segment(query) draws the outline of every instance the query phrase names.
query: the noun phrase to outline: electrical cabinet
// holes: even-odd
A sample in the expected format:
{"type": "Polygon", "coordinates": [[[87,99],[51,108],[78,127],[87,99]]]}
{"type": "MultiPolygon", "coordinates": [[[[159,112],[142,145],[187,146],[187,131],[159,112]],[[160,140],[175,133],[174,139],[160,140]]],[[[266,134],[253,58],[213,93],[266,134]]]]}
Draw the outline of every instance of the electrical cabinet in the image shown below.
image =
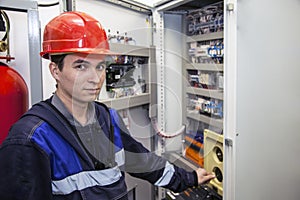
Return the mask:
{"type": "MultiPolygon", "coordinates": [[[[223,135],[223,45],[223,31],[211,32],[204,34],[188,36],[187,41],[188,56],[189,60],[183,63],[183,76],[188,82],[183,84],[184,90],[184,94],[186,106],[183,106],[183,117],[187,126],[186,135],[184,136],[185,146],[185,157],[202,167],[203,167],[204,156],[203,152],[204,132],[205,128],[211,130],[223,135]],[[198,144],[199,150],[190,144],[198,144]]],[[[221,12],[223,15],[223,7],[221,7],[221,12]]],[[[197,11],[197,13],[201,12],[201,9],[197,11]]]]}
{"type": "MultiPolygon", "coordinates": [[[[212,183],[204,187],[194,188],[179,194],[175,194],[169,191],[165,192],[168,199],[222,199],[223,187],[223,159],[214,159],[223,157],[223,85],[224,69],[223,63],[224,57],[224,16],[223,12],[224,8],[224,1],[207,1],[200,3],[193,1],[164,11],[168,15],[180,15],[182,22],[181,32],[183,40],[182,63],[182,99],[181,103],[182,113],[182,123],[187,127],[182,137],[182,152],[171,152],[167,157],[188,170],[204,167],[207,171],[214,172],[218,178],[212,183]],[[186,9],[187,5],[195,5],[194,8],[186,9]],[[216,136],[219,139],[215,140],[216,136]]],[[[169,23],[168,18],[163,23],[169,23]]],[[[172,45],[166,47],[172,49],[172,45]]],[[[165,154],[169,154],[168,149],[165,154]]]]}
{"type": "Polygon", "coordinates": [[[151,89],[153,89],[151,84],[151,72],[153,75],[155,60],[155,48],[140,46],[130,45],[115,43],[110,43],[110,47],[112,51],[116,52],[121,55],[113,56],[112,57],[111,61],[109,61],[106,72],[106,81],[104,87],[107,90],[103,90],[99,97],[99,101],[100,101],[110,107],[120,110],[152,103],[151,100],[151,89]]]}
{"type": "MultiPolygon", "coordinates": [[[[182,124],[186,125],[187,133],[191,130],[203,129],[207,130],[207,125],[217,133],[222,130],[223,140],[215,139],[217,146],[223,148],[223,193],[222,198],[226,200],[279,199],[299,199],[300,194],[298,188],[300,177],[299,171],[297,168],[300,164],[297,154],[300,150],[299,142],[300,138],[299,131],[300,106],[294,101],[300,97],[299,88],[300,80],[298,75],[300,71],[297,54],[300,42],[299,38],[300,24],[290,23],[299,17],[300,1],[290,0],[284,2],[267,0],[263,2],[258,0],[242,1],[234,1],[224,0],[224,28],[223,32],[224,52],[223,66],[218,63],[213,67],[216,73],[223,73],[223,93],[219,92],[221,88],[204,93],[202,88],[191,88],[190,84],[197,84],[197,72],[191,75],[190,80],[187,75],[191,70],[204,71],[211,70],[211,66],[199,63],[185,65],[186,61],[190,62],[190,57],[183,57],[182,72],[184,79],[181,84],[183,89],[178,94],[182,94],[183,103],[178,106],[182,108],[182,124]],[[223,120],[197,114],[186,110],[186,105],[190,106],[189,101],[190,97],[195,95],[212,97],[223,101],[223,120]],[[288,109],[281,106],[283,102],[288,102],[293,107],[288,109]],[[223,141],[222,145],[217,141],[223,141]]],[[[202,7],[218,1],[204,1],[172,1],[157,8],[158,16],[157,20],[161,19],[164,29],[172,27],[170,18],[177,18],[182,15],[182,26],[173,31],[173,35],[187,28],[201,27],[200,23],[187,26],[184,22],[186,11],[202,7]]],[[[168,152],[170,148],[166,145],[166,153],[170,154],[170,160],[189,168],[194,168],[189,159],[183,159],[187,151],[180,152],[179,150],[168,152]]],[[[203,199],[203,198],[189,190],[190,197],[184,193],[179,195],[170,193],[166,195],[169,199],[203,199]]],[[[185,140],[182,146],[182,140],[177,140],[177,145],[183,149],[190,144],[195,146],[200,150],[203,146],[193,140],[185,140]]],[[[162,42],[169,53],[174,46],[164,41],[171,37],[170,31],[165,30],[162,42]]],[[[182,51],[182,55],[190,55],[186,43],[190,43],[190,39],[177,40],[187,52],[182,51]]],[[[165,107],[164,116],[175,112],[167,106],[173,101],[166,99],[164,103],[165,107]]],[[[172,86],[172,81],[179,81],[174,79],[169,82],[163,82],[168,86],[172,86]]],[[[164,63],[173,62],[166,55],[164,63]]],[[[169,123],[166,127],[166,131],[174,129],[169,123]]],[[[192,42],[199,39],[188,36],[182,38],[192,38],[192,42]]],[[[216,39],[214,34],[206,40],[216,39]]],[[[197,165],[201,165],[202,161],[197,161],[197,165]]],[[[201,47],[198,54],[203,52],[201,47]]],[[[171,144],[175,147],[175,141],[171,144]]],[[[167,118],[163,120],[169,122],[167,118]]]]}
{"type": "Polygon", "coordinates": [[[187,48],[189,52],[189,60],[183,63],[183,73],[187,81],[187,82],[184,86],[185,95],[187,98],[187,109],[184,111],[187,118],[205,123],[222,130],[223,126],[223,120],[222,122],[223,114],[222,104],[223,98],[223,31],[215,32],[199,35],[189,36],[187,39],[187,48]],[[217,48],[219,44],[220,48],[213,51],[220,51],[218,55],[209,55],[210,48],[217,48]]]}

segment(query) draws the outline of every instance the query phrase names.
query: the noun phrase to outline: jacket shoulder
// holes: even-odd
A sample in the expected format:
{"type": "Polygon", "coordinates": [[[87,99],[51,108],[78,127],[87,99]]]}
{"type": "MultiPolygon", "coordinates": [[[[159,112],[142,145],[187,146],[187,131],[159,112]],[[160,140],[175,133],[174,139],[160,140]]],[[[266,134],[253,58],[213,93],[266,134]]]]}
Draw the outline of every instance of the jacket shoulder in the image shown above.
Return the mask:
{"type": "Polygon", "coordinates": [[[5,141],[8,142],[9,140],[10,144],[13,141],[28,141],[30,140],[30,136],[35,130],[37,128],[43,123],[46,121],[40,116],[49,116],[51,119],[51,115],[50,115],[48,110],[39,102],[31,107],[28,111],[23,114],[19,120],[12,125],[10,129],[7,137],[5,141]]]}
{"type": "Polygon", "coordinates": [[[25,116],[20,119],[15,123],[12,125],[10,129],[7,137],[5,141],[11,141],[9,142],[15,141],[19,141],[20,143],[20,140],[27,141],[31,140],[30,139],[30,134],[32,134],[37,127],[44,122],[44,121],[36,116],[25,116]]]}

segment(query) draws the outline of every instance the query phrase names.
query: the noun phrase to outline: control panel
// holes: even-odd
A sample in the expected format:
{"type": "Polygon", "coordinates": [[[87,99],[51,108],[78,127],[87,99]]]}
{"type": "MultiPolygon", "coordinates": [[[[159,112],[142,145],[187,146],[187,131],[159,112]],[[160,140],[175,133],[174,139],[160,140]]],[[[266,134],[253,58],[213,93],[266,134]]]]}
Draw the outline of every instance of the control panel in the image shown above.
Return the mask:
{"type": "Polygon", "coordinates": [[[222,200],[222,196],[219,195],[219,194],[209,187],[205,185],[201,186],[199,186],[194,188],[190,188],[183,192],[179,193],[167,192],[167,194],[166,199],[169,200],[222,200]]]}

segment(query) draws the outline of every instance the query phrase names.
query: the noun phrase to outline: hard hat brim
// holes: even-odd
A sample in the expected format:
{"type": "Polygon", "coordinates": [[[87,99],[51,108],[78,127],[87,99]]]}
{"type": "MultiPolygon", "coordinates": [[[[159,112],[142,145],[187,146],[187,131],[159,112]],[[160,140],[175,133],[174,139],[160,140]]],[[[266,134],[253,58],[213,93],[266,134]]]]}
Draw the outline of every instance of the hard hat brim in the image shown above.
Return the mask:
{"type": "Polygon", "coordinates": [[[49,59],[49,55],[54,54],[65,54],[76,53],[93,54],[112,56],[117,55],[121,55],[120,53],[114,52],[107,49],[83,48],[69,48],[71,49],[58,50],[46,51],[40,52],[40,55],[42,58],[49,59]]]}

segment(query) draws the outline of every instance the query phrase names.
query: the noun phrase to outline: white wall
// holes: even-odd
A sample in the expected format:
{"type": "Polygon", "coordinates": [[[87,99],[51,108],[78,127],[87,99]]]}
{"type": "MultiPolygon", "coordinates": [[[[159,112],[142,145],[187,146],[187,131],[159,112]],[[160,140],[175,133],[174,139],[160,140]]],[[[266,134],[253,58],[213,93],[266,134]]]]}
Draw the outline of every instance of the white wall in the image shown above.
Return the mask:
{"type": "Polygon", "coordinates": [[[144,14],[137,13],[128,9],[122,8],[112,4],[97,0],[77,0],[75,5],[77,11],[82,11],[86,12],[94,17],[99,20],[103,27],[105,28],[106,32],[110,29],[112,34],[116,34],[118,30],[122,36],[126,31],[129,37],[133,37],[136,41],[136,45],[149,46],[151,41],[151,37],[150,24],[149,17],[144,14]]]}

